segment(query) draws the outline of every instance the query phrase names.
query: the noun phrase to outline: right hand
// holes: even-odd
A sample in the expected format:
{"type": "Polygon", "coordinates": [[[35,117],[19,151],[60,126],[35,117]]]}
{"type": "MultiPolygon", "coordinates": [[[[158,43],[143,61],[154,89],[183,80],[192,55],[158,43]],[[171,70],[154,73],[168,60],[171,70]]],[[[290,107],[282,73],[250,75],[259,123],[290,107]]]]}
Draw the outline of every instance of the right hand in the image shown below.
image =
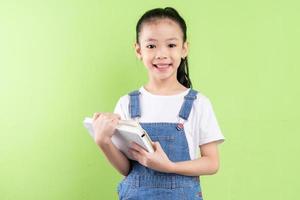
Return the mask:
{"type": "Polygon", "coordinates": [[[98,145],[104,142],[105,143],[110,141],[113,134],[114,134],[116,126],[121,118],[120,115],[113,113],[105,113],[95,112],[93,116],[93,123],[92,123],[95,136],[94,139],[95,141],[98,145]]]}

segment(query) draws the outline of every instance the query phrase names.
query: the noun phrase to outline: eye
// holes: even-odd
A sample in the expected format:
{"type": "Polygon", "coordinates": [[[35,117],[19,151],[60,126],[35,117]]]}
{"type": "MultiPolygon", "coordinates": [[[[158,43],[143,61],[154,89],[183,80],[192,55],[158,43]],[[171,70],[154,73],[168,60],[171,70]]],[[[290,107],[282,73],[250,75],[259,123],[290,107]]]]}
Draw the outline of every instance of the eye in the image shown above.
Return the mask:
{"type": "Polygon", "coordinates": [[[145,47],[151,49],[155,47],[155,45],[148,45],[145,47]]]}
{"type": "Polygon", "coordinates": [[[168,46],[172,48],[176,47],[176,44],[169,44],[168,46]]]}

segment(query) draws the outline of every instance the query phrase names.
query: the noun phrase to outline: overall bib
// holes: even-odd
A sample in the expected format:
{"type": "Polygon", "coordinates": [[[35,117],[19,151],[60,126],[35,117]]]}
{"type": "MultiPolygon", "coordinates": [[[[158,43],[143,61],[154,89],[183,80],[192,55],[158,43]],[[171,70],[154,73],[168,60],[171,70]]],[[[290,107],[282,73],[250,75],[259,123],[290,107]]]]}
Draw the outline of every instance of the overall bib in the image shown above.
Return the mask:
{"type": "MultiPolygon", "coordinates": [[[[136,161],[130,160],[131,167],[132,167],[130,172],[118,185],[118,194],[120,200],[161,200],[202,200],[202,195],[199,177],[181,175],[172,173],[165,173],[153,170],[142,165],[136,161]]],[[[154,122],[149,122],[147,123],[140,123],[142,127],[149,135],[152,141],[158,141],[169,159],[173,162],[177,162],[190,160],[189,148],[185,134],[184,128],[182,123],[154,122]]],[[[184,101],[181,107],[179,115],[182,119],[187,120],[191,110],[193,102],[196,99],[197,91],[190,89],[189,93],[184,97],[184,101]]],[[[130,93],[129,111],[131,118],[141,117],[139,97],[140,92],[137,90],[130,93]]]]}

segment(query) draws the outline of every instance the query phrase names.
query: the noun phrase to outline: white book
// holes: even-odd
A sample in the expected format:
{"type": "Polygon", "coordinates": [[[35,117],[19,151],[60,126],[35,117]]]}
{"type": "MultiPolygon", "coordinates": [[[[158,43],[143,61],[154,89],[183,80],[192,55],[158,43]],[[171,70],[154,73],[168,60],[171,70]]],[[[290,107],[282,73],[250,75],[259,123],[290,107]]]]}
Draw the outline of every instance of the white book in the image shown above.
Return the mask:
{"type": "MultiPolygon", "coordinates": [[[[154,151],[151,143],[151,139],[147,133],[140,125],[137,121],[131,120],[119,120],[119,122],[112,137],[112,143],[129,158],[133,160],[135,160],[129,155],[128,151],[131,143],[135,142],[145,149],[147,151],[151,153],[155,152],[154,151]]],[[[85,127],[87,128],[90,134],[94,139],[94,132],[92,124],[93,119],[88,117],[86,117],[83,122],[85,127]]]]}

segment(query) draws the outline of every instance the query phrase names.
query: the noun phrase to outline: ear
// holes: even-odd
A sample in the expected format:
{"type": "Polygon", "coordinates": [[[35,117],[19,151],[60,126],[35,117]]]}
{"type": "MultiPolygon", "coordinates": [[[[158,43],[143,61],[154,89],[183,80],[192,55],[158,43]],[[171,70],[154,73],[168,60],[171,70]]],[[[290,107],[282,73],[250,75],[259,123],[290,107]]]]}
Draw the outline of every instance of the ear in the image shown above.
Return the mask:
{"type": "Polygon", "coordinates": [[[142,58],[141,52],[141,48],[139,44],[137,43],[134,44],[135,52],[135,53],[138,59],[141,60],[142,58]]]}
{"type": "Polygon", "coordinates": [[[181,58],[182,57],[183,58],[187,57],[188,53],[189,44],[187,41],[183,43],[182,52],[181,58]]]}

